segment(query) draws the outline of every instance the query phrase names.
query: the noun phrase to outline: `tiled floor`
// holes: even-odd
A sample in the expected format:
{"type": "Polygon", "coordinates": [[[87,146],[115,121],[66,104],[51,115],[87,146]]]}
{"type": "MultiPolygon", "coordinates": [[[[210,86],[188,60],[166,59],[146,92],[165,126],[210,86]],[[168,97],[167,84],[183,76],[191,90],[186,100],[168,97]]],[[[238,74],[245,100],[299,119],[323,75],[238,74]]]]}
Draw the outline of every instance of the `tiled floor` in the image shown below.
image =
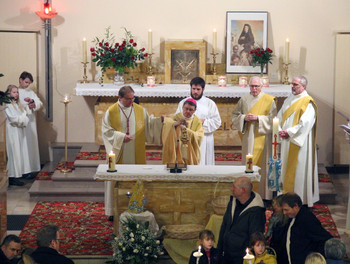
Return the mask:
{"type": "MultiPolygon", "coordinates": [[[[345,231],[346,221],[347,207],[349,192],[349,174],[333,174],[331,175],[337,195],[335,204],[329,204],[330,212],[331,210],[332,215],[342,239],[347,245],[347,253],[350,257],[350,237],[344,233],[345,231]]],[[[30,200],[28,191],[33,181],[34,180],[25,180],[26,184],[22,187],[12,186],[9,187],[8,192],[7,206],[8,214],[30,214],[35,206],[36,202],[30,200]]],[[[103,263],[103,260],[88,261],[86,260],[75,260],[75,263],[103,263]]],[[[11,230],[7,233],[19,235],[20,231],[11,231],[11,230]]],[[[54,166],[50,164],[46,166],[54,166]]]]}

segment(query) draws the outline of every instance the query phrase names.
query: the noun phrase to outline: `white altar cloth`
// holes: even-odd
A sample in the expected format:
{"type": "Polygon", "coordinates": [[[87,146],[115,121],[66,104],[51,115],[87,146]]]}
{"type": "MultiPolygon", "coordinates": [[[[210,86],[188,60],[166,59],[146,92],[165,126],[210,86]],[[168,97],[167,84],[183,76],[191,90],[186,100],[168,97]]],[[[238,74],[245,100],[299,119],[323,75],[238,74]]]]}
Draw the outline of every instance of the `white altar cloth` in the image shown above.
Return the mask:
{"type": "Polygon", "coordinates": [[[256,166],[253,166],[254,173],[245,173],[245,166],[230,166],[212,165],[208,166],[188,165],[187,170],[180,173],[171,173],[167,170],[165,165],[140,165],[128,164],[122,165],[116,164],[117,172],[112,172],[114,173],[107,172],[108,166],[107,164],[100,164],[97,169],[96,173],[94,177],[97,180],[124,181],[135,181],[139,179],[146,181],[160,181],[205,182],[233,182],[233,180],[241,176],[247,176],[253,181],[260,182],[260,175],[259,173],[260,167],[256,166]]]}
{"type": "MultiPolygon", "coordinates": [[[[139,84],[130,83],[124,85],[130,85],[135,91],[135,95],[141,97],[174,97],[183,98],[189,96],[190,84],[159,84],[154,87],[147,87],[146,85],[142,86],[139,84]]],[[[76,95],[81,96],[118,96],[118,91],[123,85],[116,85],[109,83],[77,83],[75,89],[76,95]]],[[[207,85],[205,87],[205,94],[207,97],[222,98],[239,98],[250,91],[249,87],[244,88],[237,86],[228,85],[227,87],[220,87],[217,85],[207,85]]],[[[263,88],[262,91],[276,97],[288,97],[291,92],[291,85],[273,84],[268,87],[263,88]]]]}

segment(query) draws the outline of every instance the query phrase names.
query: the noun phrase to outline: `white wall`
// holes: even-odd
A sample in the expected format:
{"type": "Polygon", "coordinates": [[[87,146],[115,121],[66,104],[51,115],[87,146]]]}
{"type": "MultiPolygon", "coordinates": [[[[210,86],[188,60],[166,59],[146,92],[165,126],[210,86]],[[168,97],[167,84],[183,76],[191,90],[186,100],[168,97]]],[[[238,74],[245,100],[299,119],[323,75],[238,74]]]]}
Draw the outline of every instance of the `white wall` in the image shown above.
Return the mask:
{"type": "MultiPolygon", "coordinates": [[[[281,60],[284,52],[284,43],[286,36],[290,38],[291,75],[304,74],[310,79],[308,90],[319,105],[319,122],[318,137],[320,162],[332,163],[332,141],[334,66],[335,31],[350,31],[350,1],[310,0],[306,1],[298,0],[269,0],[261,1],[257,0],[235,1],[221,0],[217,1],[159,0],[142,1],[138,0],[128,1],[106,0],[53,0],[53,5],[60,14],[52,20],[53,28],[53,58],[55,90],[54,95],[54,112],[52,125],[46,124],[54,135],[49,139],[64,142],[64,121],[63,106],[59,101],[60,93],[74,93],[75,82],[82,77],[81,52],[81,41],[84,36],[89,42],[96,36],[102,36],[106,27],[110,25],[117,36],[123,36],[120,27],[127,27],[135,36],[140,46],[147,46],[147,30],[152,27],[155,56],[155,61],[164,60],[160,57],[160,42],[167,39],[203,39],[209,41],[208,49],[211,49],[212,29],[216,28],[218,32],[218,50],[224,54],[225,50],[226,11],[269,11],[268,46],[275,51],[276,56],[269,70],[270,77],[274,80],[278,79],[281,60]]],[[[40,10],[41,0],[2,0],[0,12],[0,29],[22,30],[26,29],[43,31],[41,22],[34,12],[40,10]]],[[[95,98],[74,97],[69,107],[69,142],[94,142],[93,105],[95,98]]],[[[42,64],[38,72],[44,77],[42,64]]],[[[42,84],[39,92],[44,93],[42,84]]],[[[43,55],[44,50],[39,51],[43,55]]]]}

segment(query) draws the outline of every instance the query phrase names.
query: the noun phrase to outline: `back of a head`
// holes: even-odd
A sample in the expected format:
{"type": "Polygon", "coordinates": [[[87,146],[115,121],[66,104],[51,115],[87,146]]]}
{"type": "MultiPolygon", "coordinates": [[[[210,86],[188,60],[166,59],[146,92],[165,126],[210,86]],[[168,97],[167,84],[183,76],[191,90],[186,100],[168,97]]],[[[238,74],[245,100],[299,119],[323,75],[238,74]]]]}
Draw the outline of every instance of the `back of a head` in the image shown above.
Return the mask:
{"type": "Polygon", "coordinates": [[[49,247],[52,240],[57,240],[57,233],[59,229],[59,227],[55,225],[46,225],[39,230],[37,234],[37,245],[43,247],[49,247]]]}
{"type": "Polygon", "coordinates": [[[305,264],[326,264],[326,262],[325,258],[322,256],[323,255],[317,252],[313,252],[311,253],[307,256],[305,260],[305,264]]]}
{"type": "Polygon", "coordinates": [[[324,250],[325,248],[325,255],[327,259],[338,260],[339,260],[343,259],[346,253],[346,247],[345,243],[341,240],[336,238],[332,238],[328,240],[325,243],[324,250]]]}

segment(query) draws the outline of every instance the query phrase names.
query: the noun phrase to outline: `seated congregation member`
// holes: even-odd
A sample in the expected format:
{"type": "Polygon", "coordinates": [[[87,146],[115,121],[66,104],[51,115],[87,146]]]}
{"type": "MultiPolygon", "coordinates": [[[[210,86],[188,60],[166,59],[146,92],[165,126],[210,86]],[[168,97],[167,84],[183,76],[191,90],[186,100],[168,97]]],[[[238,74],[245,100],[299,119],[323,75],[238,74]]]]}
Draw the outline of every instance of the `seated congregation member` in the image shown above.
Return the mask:
{"type": "MultiPolygon", "coordinates": [[[[102,121],[102,136],[107,153],[114,152],[116,156],[116,163],[121,164],[146,164],[146,149],[145,151],[146,142],[151,143],[160,144],[162,123],[160,118],[149,116],[146,110],[141,106],[134,103],[135,95],[134,90],[129,86],[124,86],[119,89],[118,96],[118,102],[112,105],[106,112],[102,121]]],[[[105,209],[106,215],[111,216],[113,215],[113,186],[111,182],[105,182],[105,209]]]]}
{"type": "MultiPolygon", "coordinates": [[[[221,256],[220,251],[216,248],[214,247],[215,237],[212,231],[206,229],[202,231],[201,231],[199,235],[199,243],[201,247],[201,253],[204,254],[200,258],[198,264],[217,264],[221,263],[221,256]]],[[[198,250],[194,250],[191,254],[189,262],[189,264],[196,264],[196,257],[192,254],[199,251],[198,250]]]]}
{"type": "MultiPolygon", "coordinates": [[[[269,264],[277,264],[275,251],[271,248],[266,247],[266,240],[264,236],[261,232],[257,232],[253,234],[252,234],[250,242],[250,250],[251,252],[254,256],[253,264],[262,264],[260,263],[269,264]]],[[[250,264],[250,263],[247,259],[242,262],[245,264],[250,264]]]]}
{"type": "Polygon", "coordinates": [[[246,249],[249,245],[251,235],[256,232],[264,232],[266,219],[264,204],[262,199],[258,193],[252,192],[252,183],[248,177],[238,177],[233,183],[232,190],[232,194],[225,213],[221,227],[218,244],[218,248],[223,254],[223,264],[242,264],[246,249]]]}
{"type": "Polygon", "coordinates": [[[302,205],[302,201],[299,195],[291,192],[283,195],[282,200],[282,205],[283,211],[289,218],[288,226],[285,245],[289,263],[294,264],[304,263],[305,260],[308,254],[312,252],[318,252],[324,255],[324,243],[333,236],[323,228],[320,222],[312,212],[310,212],[308,208],[302,205]]]}
{"type": "Polygon", "coordinates": [[[327,264],[345,264],[344,260],[343,260],[346,253],[346,247],[345,243],[341,240],[336,238],[332,238],[328,240],[327,240],[325,244],[325,255],[327,264]]]}
{"type": "Polygon", "coordinates": [[[164,118],[162,133],[163,152],[163,164],[172,163],[195,165],[199,165],[201,158],[201,141],[204,136],[204,130],[202,126],[202,123],[198,117],[194,114],[196,110],[197,104],[195,100],[189,97],[184,103],[182,107],[182,112],[164,118]]]}
{"type": "Polygon", "coordinates": [[[59,253],[60,241],[60,236],[59,227],[55,225],[46,225],[39,230],[37,234],[37,242],[38,248],[31,254],[31,258],[38,264],[75,264],[72,260],[59,253]]]}
{"type": "Polygon", "coordinates": [[[25,184],[18,179],[24,174],[31,173],[31,168],[29,160],[29,156],[27,150],[27,143],[25,129],[29,122],[29,118],[28,116],[31,110],[26,106],[22,105],[19,101],[19,89],[14,85],[8,85],[7,91],[12,98],[13,98],[10,103],[6,104],[5,110],[6,120],[6,148],[8,160],[7,161],[7,165],[9,181],[9,185],[23,186],[25,184]]]}
{"type": "Polygon", "coordinates": [[[323,255],[317,252],[313,252],[311,253],[306,257],[305,264],[326,264],[326,261],[325,258],[322,256],[323,255]]]}
{"type": "Polygon", "coordinates": [[[21,241],[19,237],[15,235],[9,235],[4,238],[4,239],[1,245],[0,252],[0,264],[16,263],[16,259],[18,255],[19,257],[21,253],[21,241]]]}
{"type": "Polygon", "coordinates": [[[272,118],[277,115],[277,110],[275,100],[276,98],[261,91],[263,87],[262,79],[257,76],[252,76],[249,83],[250,89],[250,93],[242,96],[232,113],[232,122],[237,129],[242,142],[242,164],[246,164],[245,156],[249,153],[253,155],[253,165],[259,166],[261,169],[261,178],[258,191],[263,199],[272,199],[272,192],[268,189],[267,168],[266,164],[271,154],[271,140],[272,118]]]}

